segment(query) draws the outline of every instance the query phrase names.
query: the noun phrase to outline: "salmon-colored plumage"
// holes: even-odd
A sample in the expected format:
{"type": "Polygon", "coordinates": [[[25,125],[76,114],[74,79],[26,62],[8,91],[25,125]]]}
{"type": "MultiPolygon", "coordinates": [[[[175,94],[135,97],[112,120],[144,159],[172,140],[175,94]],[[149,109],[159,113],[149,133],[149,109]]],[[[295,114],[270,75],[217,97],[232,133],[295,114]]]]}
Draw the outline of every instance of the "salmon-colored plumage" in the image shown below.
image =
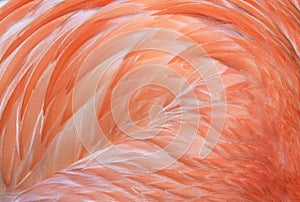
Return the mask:
{"type": "Polygon", "coordinates": [[[0,201],[215,201],[300,201],[300,8],[298,0],[103,0],[10,0],[1,5],[0,14],[0,201]]]}

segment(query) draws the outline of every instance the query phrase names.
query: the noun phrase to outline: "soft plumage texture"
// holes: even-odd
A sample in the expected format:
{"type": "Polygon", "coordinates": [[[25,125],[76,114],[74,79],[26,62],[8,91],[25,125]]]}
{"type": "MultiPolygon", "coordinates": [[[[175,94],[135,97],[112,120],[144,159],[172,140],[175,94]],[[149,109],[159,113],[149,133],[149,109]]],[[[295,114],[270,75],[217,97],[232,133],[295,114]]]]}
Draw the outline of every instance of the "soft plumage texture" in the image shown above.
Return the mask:
{"type": "Polygon", "coordinates": [[[246,0],[115,0],[56,0],[10,0],[2,6],[0,12],[0,156],[1,186],[2,200],[31,201],[104,201],[261,201],[296,201],[300,199],[300,83],[300,9],[298,0],[246,0]],[[184,51],[175,46],[183,41],[179,38],[174,38],[155,30],[165,30],[186,37],[202,48],[203,52],[191,53],[201,59],[203,76],[196,74],[191,64],[180,57],[184,51]],[[179,140],[178,148],[195,135],[193,142],[183,156],[171,152],[147,161],[138,157],[166,146],[177,135],[181,126],[185,130],[179,140]],[[116,113],[124,126],[117,125],[113,112],[115,108],[112,103],[114,92],[129,93],[132,89],[138,90],[129,101],[130,120],[121,106],[116,113]],[[136,89],[146,81],[154,83],[164,82],[170,88],[175,88],[184,77],[190,86],[177,87],[183,92],[193,93],[194,99],[191,103],[186,97],[172,94],[167,89],[152,85],[136,89]],[[213,150],[205,159],[198,156],[209,128],[213,128],[220,136],[216,145],[205,145],[213,150]],[[131,72],[147,65],[164,66],[156,72],[150,68],[145,73],[126,77],[131,72]],[[150,172],[143,172],[166,161],[172,162],[170,166],[150,172]],[[224,126],[211,125],[212,120],[224,118],[224,126]],[[178,54],[172,54],[152,47],[170,50],[178,48],[178,54]],[[128,39],[114,42],[115,38],[123,33],[128,39]],[[145,49],[136,48],[146,44],[153,48],[145,49]],[[125,153],[116,153],[115,147],[120,148],[125,153]],[[135,136],[128,137],[127,131],[135,136]],[[182,99],[180,105],[175,99],[182,99]],[[158,37],[157,45],[152,46],[158,37]],[[158,133],[155,137],[146,137],[158,133]]]}

